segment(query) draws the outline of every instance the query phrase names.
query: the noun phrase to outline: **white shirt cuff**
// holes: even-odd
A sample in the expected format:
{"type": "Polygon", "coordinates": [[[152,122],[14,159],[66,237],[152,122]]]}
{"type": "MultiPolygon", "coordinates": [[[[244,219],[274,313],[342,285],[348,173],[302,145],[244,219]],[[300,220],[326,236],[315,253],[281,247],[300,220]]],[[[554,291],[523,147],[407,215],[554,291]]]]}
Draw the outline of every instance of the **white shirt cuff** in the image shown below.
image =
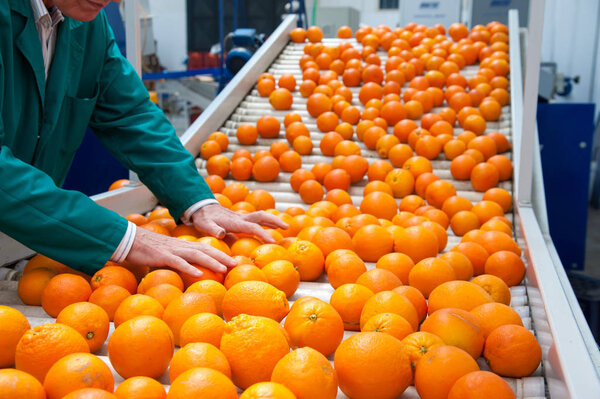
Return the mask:
{"type": "Polygon", "coordinates": [[[131,249],[135,238],[136,230],[136,226],[133,222],[128,222],[127,229],[124,236],[116,249],[110,259],[110,261],[117,263],[124,261],[131,249]]]}
{"type": "Polygon", "coordinates": [[[216,199],[212,198],[210,199],[205,199],[195,203],[188,208],[181,217],[181,221],[185,224],[188,225],[192,225],[191,218],[194,212],[207,205],[213,204],[217,204],[219,203],[216,199]]]}

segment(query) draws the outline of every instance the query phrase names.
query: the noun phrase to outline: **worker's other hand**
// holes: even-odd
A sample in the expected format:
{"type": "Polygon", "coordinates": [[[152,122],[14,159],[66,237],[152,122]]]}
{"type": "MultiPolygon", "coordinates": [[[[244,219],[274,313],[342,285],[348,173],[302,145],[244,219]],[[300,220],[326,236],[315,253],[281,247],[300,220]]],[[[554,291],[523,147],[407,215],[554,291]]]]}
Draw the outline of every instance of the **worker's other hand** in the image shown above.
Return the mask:
{"type": "Polygon", "coordinates": [[[259,211],[246,214],[239,214],[223,207],[218,204],[212,204],[203,207],[193,213],[192,218],[193,223],[196,229],[204,233],[221,239],[225,238],[227,233],[241,233],[254,235],[266,243],[273,243],[276,241],[261,226],[286,229],[288,225],[275,215],[263,211],[259,211]]]}
{"type": "Polygon", "coordinates": [[[140,227],[136,227],[135,240],[126,260],[133,264],[154,267],[162,267],[167,266],[195,277],[200,277],[203,273],[191,264],[195,264],[219,273],[225,273],[228,267],[234,267],[238,264],[233,258],[207,244],[187,241],[155,233],[140,227]]]}

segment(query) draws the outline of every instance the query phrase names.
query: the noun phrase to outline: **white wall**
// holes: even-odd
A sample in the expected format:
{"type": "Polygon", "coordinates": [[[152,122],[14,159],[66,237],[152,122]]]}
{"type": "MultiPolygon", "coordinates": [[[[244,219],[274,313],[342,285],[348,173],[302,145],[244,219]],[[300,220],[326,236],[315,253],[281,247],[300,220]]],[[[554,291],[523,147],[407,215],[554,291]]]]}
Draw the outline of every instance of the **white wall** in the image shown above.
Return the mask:
{"type": "Polygon", "coordinates": [[[598,45],[597,40],[599,25],[599,2],[595,0],[546,0],[541,60],[556,62],[558,72],[568,76],[580,76],[579,84],[574,85],[573,90],[569,96],[565,97],[555,96],[556,101],[565,102],[591,102],[600,103],[600,71],[596,70],[600,66],[600,62],[594,62],[595,49],[598,45]]]}
{"type": "MultiPolygon", "coordinates": [[[[351,1],[345,0],[317,0],[317,7],[351,7],[360,11],[360,23],[374,27],[383,24],[392,27],[392,28],[397,26],[399,19],[399,10],[379,10],[379,0],[355,0],[351,1]]],[[[306,0],[305,4],[307,8],[307,14],[309,25],[312,21],[312,11],[314,3],[314,0],[306,0]]]]}
{"type": "Polygon", "coordinates": [[[157,53],[160,63],[170,71],[177,71],[186,69],[184,62],[187,57],[187,21],[186,0],[149,0],[150,8],[150,15],[152,16],[153,24],[154,36],[157,43],[157,53]]]}

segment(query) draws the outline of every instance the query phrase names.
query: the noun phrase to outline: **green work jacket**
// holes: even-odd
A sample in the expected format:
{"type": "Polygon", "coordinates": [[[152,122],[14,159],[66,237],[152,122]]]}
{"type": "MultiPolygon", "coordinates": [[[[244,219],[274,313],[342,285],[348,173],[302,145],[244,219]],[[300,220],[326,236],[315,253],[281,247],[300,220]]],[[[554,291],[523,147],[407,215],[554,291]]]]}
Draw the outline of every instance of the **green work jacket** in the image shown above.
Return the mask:
{"type": "Polygon", "coordinates": [[[109,259],[123,237],[127,227],[126,219],[99,205],[81,193],[60,188],[88,126],[113,155],[128,168],[138,173],[140,179],[170,211],[176,221],[192,203],[214,196],[197,171],[192,156],[185,150],[162,111],[152,103],[142,82],[126,59],[120,53],[104,12],[91,22],[80,22],[67,17],[58,26],[56,47],[46,83],[42,51],[29,0],[0,0],[0,230],[34,250],[84,272],[94,273],[109,259]]]}

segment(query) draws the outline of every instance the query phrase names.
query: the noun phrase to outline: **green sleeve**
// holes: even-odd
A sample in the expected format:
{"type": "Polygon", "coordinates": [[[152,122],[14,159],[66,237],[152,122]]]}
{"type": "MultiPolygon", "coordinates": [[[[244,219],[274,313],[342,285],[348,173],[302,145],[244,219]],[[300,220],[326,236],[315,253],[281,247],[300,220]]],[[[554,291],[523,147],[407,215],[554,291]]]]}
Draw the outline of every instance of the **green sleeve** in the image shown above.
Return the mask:
{"type": "Polygon", "coordinates": [[[8,147],[2,146],[0,150],[0,230],[30,248],[62,263],[88,274],[92,274],[103,266],[113,253],[124,235],[127,227],[127,221],[114,212],[98,205],[88,197],[78,192],[58,188],[50,177],[34,167],[15,158],[8,147]]]}
{"type": "Polygon", "coordinates": [[[214,197],[204,179],[200,176],[190,153],[183,147],[172,126],[161,110],[150,101],[148,93],[141,80],[128,62],[121,54],[115,42],[112,30],[106,22],[104,14],[100,14],[104,20],[107,40],[104,67],[99,81],[100,92],[90,125],[96,135],[115,157],[127,167],[137,173],[140,179],[157,197],[162,205],[166,206],[177,221],[188,207],[201,200],[214,197]]]}

